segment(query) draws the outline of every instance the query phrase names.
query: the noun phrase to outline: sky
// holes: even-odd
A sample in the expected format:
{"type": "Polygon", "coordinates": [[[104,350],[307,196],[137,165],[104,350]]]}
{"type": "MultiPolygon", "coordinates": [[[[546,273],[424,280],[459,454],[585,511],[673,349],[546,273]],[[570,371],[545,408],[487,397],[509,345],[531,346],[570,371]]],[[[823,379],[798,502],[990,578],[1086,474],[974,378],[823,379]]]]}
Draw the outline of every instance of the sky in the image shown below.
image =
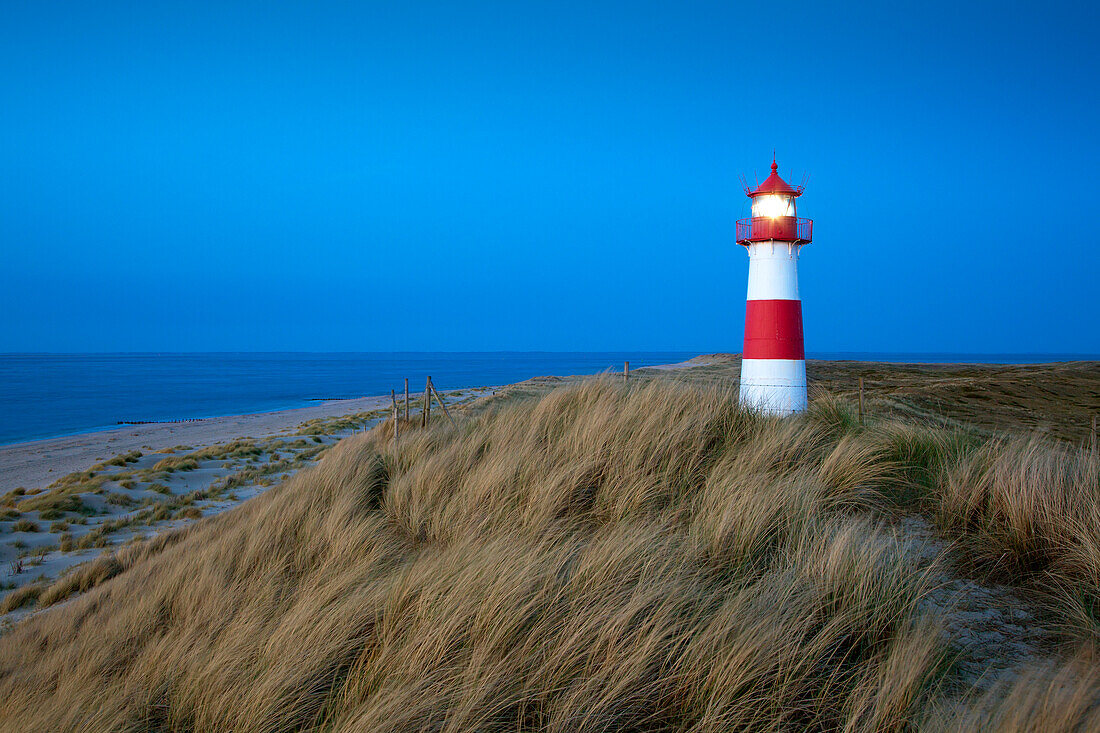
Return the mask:
{"type": "Polygon", "coordinates": [[[741,351],[748,261],[733,226],[749,209],[738,176],[766,176],[774,151],[783,176],[808,183],[798,213],[816,222],[799,267],[807,352],[1100,353],[1097,307],[1100,141],[1100,11],[1094,3],[781,2],[236,3],[191,1],[184,3],[5,3],[0,41],[0,352],[618,350],[741,351]]]}

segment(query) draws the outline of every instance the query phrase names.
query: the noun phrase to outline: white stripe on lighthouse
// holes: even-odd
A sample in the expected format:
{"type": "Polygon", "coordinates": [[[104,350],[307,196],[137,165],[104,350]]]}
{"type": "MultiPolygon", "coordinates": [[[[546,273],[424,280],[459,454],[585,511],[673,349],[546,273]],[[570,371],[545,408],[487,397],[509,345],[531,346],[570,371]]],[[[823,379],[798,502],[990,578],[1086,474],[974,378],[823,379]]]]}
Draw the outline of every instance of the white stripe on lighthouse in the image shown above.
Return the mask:
{"type": "Polygon", "coordinates": [[[800,245],[784,242],[769,241],[749,244],[747,248],[750,261],[747,300],[799,300],[797,269],[800,245]]]}
{"type": "Polygon", "coordinates": [[[805,360],[765,359],[742,359],[739,398],[742,405],[773,414],[786,415],[805,410],[807,406],[807,386],[805,364],[805,360]]]}

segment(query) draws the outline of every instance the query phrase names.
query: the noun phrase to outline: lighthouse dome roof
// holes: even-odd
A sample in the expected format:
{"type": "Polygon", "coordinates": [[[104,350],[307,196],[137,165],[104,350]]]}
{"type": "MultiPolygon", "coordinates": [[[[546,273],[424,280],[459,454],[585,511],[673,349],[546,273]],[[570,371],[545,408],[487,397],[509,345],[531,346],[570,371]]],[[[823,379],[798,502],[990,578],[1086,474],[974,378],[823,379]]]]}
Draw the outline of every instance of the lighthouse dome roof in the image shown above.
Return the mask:
{"type": "Polygon", "coordinates": [[[753,197],[766,194],[783,194],[793,196],[798,196],[802,194],[802,187],[792,187],[780,177],[777,171],[778,166],[774,159],[771,165],[771,173],[766,180],[754,189],[747,192],[748,196],[753,197]]]}

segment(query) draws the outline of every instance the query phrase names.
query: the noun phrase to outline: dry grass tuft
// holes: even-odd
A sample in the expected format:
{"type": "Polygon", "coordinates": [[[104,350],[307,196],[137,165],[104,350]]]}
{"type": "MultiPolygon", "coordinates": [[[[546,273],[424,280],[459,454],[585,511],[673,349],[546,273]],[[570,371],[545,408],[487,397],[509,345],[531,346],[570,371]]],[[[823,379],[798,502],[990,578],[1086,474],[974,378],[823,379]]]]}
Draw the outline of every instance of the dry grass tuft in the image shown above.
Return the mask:
{"type": "MultiPolygon", "coordinates": [[[[188,529],[181,529],[164,532],[148,540],[140,540],[127,544],[116,552],[104,555],[90,562],[76,566],[56,581],[44,587],[36,597],[38,607],[42,608],[50,606],[65,600],[78,593],[82,593],[125,571],[138,562],[149,558],[180,541],[187,533],[188,529]]],[[[71,536],[68,541],[71,547],[71,536]]],[[[65,534],[62,538],[64,544],[65,534]]]]}
{"type": "Polygon", "coordinates": [[[13,532],[21,532],[36,533],[40,531],[39,525],[33,521],[26,519],[21,519],[14,522],[11,528],[13,532]]]}
{"type": "Polygon", "coordinates": [[[25,606],[32,605],[37,601],[46,588],[46,583],[42,582],[34,582],[15,589],[0,601],[0,613],[7,613],[25,606]]]}

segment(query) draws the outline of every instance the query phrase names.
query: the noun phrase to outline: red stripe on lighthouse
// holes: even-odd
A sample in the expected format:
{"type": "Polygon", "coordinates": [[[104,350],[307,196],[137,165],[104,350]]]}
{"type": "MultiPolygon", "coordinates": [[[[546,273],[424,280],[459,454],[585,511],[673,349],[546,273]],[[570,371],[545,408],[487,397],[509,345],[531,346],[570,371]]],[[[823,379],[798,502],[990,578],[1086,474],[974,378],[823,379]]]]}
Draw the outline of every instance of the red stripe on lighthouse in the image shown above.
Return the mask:
{"type": "Polygon", "coordinates": [[[743,359],[776,359],[801,360],[805,359],[801,306],[801,300],[747,300],[746,305],[746,320],[743,359]]]}

